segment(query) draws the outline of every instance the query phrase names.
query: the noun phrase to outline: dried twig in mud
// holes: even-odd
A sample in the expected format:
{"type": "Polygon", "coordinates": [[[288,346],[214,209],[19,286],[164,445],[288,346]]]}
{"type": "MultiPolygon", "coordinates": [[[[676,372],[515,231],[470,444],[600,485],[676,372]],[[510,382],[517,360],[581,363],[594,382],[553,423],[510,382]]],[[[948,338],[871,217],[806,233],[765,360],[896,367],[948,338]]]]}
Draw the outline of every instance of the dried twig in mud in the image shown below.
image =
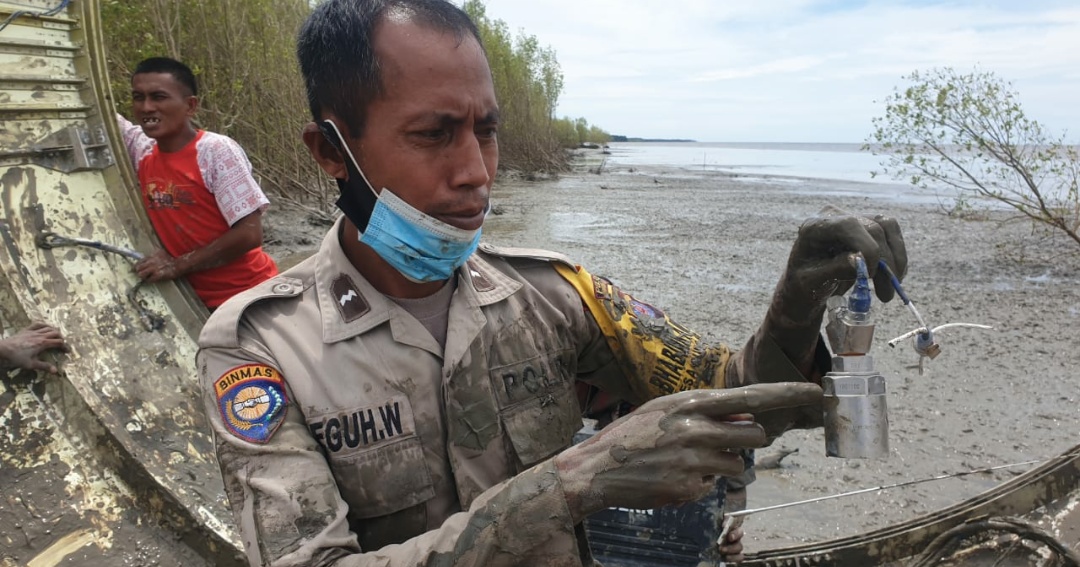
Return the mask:
{"type": "Polygon", "coordinates": [[[978,520],[973,520],[957,526],[938,536],[909,567],[932,567],[953,556],[961,545],[968,540],[977,540],[969,543],[969,547],[981,544],[978,540],[986,540],[991,534],[1003,532],[1013,535],[1018,539],[1037,543],[1048,548],[1060,558],[1060,564],[1066,567],[1080,567],[1080,555],[1057,540],[1053,536],[1032,523],[1017,518],[1007,517],[1000,517],[978,520]]]}
{"type": "Polygon", "coordinates": [[[606,163],[606,158],[603,158],[600,164],[593,170],[591,170],[591,172],[597,175],[603,174],[602,173],[603,168],[606,163]]]}

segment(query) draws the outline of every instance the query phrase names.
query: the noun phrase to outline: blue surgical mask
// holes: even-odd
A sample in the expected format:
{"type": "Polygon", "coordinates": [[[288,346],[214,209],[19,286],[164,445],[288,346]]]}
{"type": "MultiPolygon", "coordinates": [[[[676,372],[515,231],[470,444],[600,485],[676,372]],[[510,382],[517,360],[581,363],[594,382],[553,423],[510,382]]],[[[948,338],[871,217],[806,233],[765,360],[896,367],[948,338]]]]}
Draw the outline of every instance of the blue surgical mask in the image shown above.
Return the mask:
{"type": "Polygon", "coordinates": [[[369,246],[408,279],[415,282],[443,281],[449,278],[457,268],[464,264],[476,249],[480,240],[481,230],[464,230],[444,223],[417,210],[395,195],[389,189],[383,188],[367,226],[358,240],[369,246]]]}
{"type": "Polygon", "coordinates": [[[378,195],[367,180],[336,126],[331,120],[322,121],[324,135],[348,157],[349,181],[338,180],[341,196],[336,204],[360,231],[359,241],[369,246],[408,280],[419,283],[445,280],[450,278],[458,267],[464,264],[477,248],[482,229],[464,230],[447,224],[416,209],[385,187],[378,195]]]}

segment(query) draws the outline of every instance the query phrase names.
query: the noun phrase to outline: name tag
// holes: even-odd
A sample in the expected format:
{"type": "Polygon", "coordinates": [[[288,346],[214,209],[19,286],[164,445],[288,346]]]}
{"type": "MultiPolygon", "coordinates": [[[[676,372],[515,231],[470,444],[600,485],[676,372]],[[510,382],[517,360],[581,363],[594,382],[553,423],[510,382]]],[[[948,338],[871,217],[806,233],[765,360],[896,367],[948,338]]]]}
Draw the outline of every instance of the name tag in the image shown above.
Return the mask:
{"type": "Polygon", "coordinates": [[[492,369],[491,373],[500,405],[504,407],[548,394],[564,390],[570,386],[570,372],[562,354],[550,353],[541,355],[525,361],[492,369]]]}
{"type": "Polygon", "coordinates": [[[345,411],[335,415],[325,416],[307,423],[311,434],[328,454],[338,456],[391,443],[396,440],[415,435],[414,415],[406,396],[396,396],[388,400],[345,411]]]}

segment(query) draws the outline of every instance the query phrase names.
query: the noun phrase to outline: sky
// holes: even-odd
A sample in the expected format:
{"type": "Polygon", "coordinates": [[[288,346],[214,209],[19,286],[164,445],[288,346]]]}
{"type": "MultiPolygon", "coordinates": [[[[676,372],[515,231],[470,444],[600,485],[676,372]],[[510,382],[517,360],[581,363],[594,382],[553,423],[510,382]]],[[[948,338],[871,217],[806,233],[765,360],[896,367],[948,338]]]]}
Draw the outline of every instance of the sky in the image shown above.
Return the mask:
{"type": "Polygon", "coordinates": [[[1080,0],[891,1],[818,0],[483,0],[490,18],[504,21],[511,30],[524,32],[555,51],[565,78],[557,115],[583,118],[611,133],[650,138],[682,138],[718,142],[864,142],[872,130],[872,118],[884,114],[884,100],[914,71],[948,66],[962,72],[989,71],[1012,83],[1027,116],[1073,143],[1080,141],[1080,0]]]}

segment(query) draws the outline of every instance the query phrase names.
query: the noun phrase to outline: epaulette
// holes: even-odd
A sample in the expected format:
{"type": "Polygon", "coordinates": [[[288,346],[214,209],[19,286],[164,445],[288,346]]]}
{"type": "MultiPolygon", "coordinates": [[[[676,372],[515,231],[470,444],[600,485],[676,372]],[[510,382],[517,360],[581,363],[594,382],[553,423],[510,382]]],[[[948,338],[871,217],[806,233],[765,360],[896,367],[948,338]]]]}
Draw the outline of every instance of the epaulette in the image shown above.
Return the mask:
{"type": "Polygon", "coordinates": [[[502,247],[489,244],[490,243],[481,242],[478,247],[480,251],[493,256],[505,258],[518,258],[529,259],[546,262],[555,262],[563,264],[575,270],[579,266],[568,257],[559,253],[541,249],[509,247],[502,247]]]}
{"type": "Polygon", "coordinates": [[[264,300],[289,298],[296,297],[313,284],[313,278],[300,279],[295,268],[294,269],[269,279],[232,297],[213,312],[200,332],[199,347],[218,347],[235,348],[239,347],[239,322],[245,311],[255,304],[264,300]]]}

